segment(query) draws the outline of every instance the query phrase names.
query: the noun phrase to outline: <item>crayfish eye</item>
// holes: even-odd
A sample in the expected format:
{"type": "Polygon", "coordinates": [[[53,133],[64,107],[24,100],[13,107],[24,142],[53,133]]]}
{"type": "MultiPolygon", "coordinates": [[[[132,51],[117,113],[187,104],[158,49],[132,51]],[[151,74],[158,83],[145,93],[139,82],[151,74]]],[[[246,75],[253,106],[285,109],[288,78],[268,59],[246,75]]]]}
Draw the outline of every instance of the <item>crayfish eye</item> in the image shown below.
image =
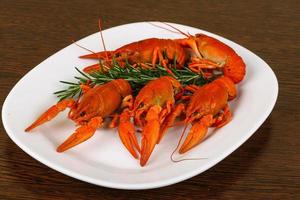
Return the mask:
{"type": "Polygon", "coordinates": [[[80,114],[80,118],[81,117],[85,116],[86,112],[84,111],[83,110],[80,114]]]}

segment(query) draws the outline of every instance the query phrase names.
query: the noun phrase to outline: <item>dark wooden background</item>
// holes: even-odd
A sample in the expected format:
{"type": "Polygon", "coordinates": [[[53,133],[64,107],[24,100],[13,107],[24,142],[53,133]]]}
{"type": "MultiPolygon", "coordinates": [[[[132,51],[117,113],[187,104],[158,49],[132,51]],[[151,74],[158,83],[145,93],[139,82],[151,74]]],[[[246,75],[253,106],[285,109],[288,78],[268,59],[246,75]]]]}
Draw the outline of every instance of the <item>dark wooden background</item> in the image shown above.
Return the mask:
{"type": "Polygon", "coordinates": [[[277,75],[279,82],[279,97],[273,112],[255,134],[236,151],[214,167],[195,177],[180,183],[163,188],[144,191],[126,191],[104,188],[79,181],[57,172],[38,162],[26,154],[8,138],[1,122],[0,131],[0,199],[123,199],[127,198],[136,199],[166,198],[171,199],[196,199],[200,198],[217,199],[300,199],[300,122],[299,118],[300,106],[300,54],[300,10],[298,1],[263,1],[259,0],[253,1],[179,1],[169,0],[156,2],[136,0],[124,1],[105,0],[83,1],[78,0],[74,1],[0,0],[0,101],[1,107],[6,96],[17,81],[31,69],[53,53],[70,44],[72,39],[79,39],[98,31],[97,24],[98,17],[102,17],[105,22],[103,26],[107,28],[132,22],[151,20],[168,21],[193,26],[219,34],[244,46],[257,54],[269,64],[277,75]]]}

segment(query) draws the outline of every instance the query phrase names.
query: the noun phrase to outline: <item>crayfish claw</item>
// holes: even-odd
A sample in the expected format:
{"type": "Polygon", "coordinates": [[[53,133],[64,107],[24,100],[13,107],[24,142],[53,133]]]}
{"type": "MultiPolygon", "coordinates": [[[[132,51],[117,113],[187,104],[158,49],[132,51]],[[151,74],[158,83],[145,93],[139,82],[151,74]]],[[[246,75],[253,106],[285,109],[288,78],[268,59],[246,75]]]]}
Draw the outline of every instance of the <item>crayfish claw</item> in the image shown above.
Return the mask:
{"type": "Polygon", "coordinates": [[[212,125],[214,122],[213,116],[211,115],[207,115],[203,117],[202,117],[200,121],[199,121],[193,125],[184,142],[179,150],[179,153],[182,154],[188,151],[199,144],[205,137],[208,130],[208,127],[212,125]]]}
{"type": "Polygon", "coordinates": [[[146,124],[144,127],[142,134],[143,135],[142,139],[141,152],[140,165],[143,166],[146,164],[159,138],[160,126],[159,119],[159,115],[161,111],[161,107],[158,105],[153,105],[149,110],[146,116],[146,124]]]}
{"type": "Polygon", "coordinates": [[[91,65],[84,68],[83,71],[84,72],[88,74],[92,74],[96,72],[101,70],[101,68],[99,64],[97,63],[98,64],[91,65]]]}
{"type": "Polygon", "coordinates": [[[28,132],[40,125],[45,123],[46,122],[51,120],[60,112],[64,110],[68,107],[72,107],[75,103],[76,102],[72,99],[66,99],[59,102],[55,105],[52,106],[46,111],[34,122],[28,127],[24,130],[27,132],[28,132]]]}
{"type": "Polygon", "coordinates": [[[63,152],[85,141],[94,135],[95,132],[98,127],[101,127],[103,120],[101,117],[94,117],[96,118],[92,118],[86,125],[83,125],[76,129],[74,133],[70,136],[68,137],[66,141],[61,144],[57,149],[57,152],[63,152]]]}
{"type": "Polygon", "coordinates": [[[128,110],[124,110],[120,116],[120,121],[118,129],[120,139],[124,145],[134,158],[138,159],[138,154],[137,156],[136,150],[139,152],[141,152],[137,139],[135,135],[134,125],[130,122],[130,114],[128,110]]]}

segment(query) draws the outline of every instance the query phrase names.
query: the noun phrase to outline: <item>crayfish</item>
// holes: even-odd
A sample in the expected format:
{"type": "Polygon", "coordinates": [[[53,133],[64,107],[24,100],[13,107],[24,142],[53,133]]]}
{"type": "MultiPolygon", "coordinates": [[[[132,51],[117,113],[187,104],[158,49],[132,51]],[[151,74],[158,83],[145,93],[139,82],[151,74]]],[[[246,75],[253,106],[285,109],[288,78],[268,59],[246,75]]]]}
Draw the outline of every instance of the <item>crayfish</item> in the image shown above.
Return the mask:
{"type": "Polygon", "coordinates": [[[178,94],[183,92],[183,88],[180,83],[173,78],[164,76],[150,82],[141,89],[134,101],[131,112],[126,110],[124,120],[120,124],[119,129],[119,133],[123,143],[132,155],[137,158],[136,150],[141,153],[140,164],[143,167],[147,162],[156,144],[158,144],[169,127],[172,126],[176,118],[182,114],[186,117],[183,122],[186,124],[192,123],[193,125],[189,133],[179,151],[179,153],[184,153],[194,147],[202,141],[206,134],[208,127],[213,126],[219,128],[227,123],[231,120],[232,115],[228,106],[228,101],[236,97],[236,92],[235,84],[230,78],[223,76],[202,87],[192,86],[185,89],[193,93],[189,98],[189,102],[185,104],[181,102],[176,104],[178,94]],[[138,147],[137,140],[134,131],[134,125],[129,121],[132,115],[136,125],[142,127],[142,135],[141,148],[138,147]]]}
{"type": "Polygon", "coordinates": [[[57,148],[57,152],[62,152],[78,144],[83,142],[93,136],[97,128],[101,127],[103,123],[103,119],[109,116],[115,112],[120,106],[124,97],[129,96],[132,92],[131,87],[128,82],[122,79],[117,79],[102,85],[96,86],[89,89],[85,86],[85,92],[80,98],[78,102],[72,99],[66,99],[59,102],[55,105],[51,107],[45,112],[34,122],[24,131],[28,132],[40,125],[52,119],[60,112],[67,108],[71,108],[69,112],[68,117],[81,127],[76,129],[74,133],[63,143],[57,148]]]}
{"type": "MultiPolygon", "coordinates": [[[[134,100],[131,112],[134,117],[136,125],[142,127],[142,134],[140,166],[144,166],[147,162],[155,146],[159,141],[165,130],[161,127],[164,127],[166,123],[168,125],[167,116],[175,114],[172,112],[175,107],[175,96],[181,92],[182,88],[181,84],[175,79],[171,77],[167,76],[163,76],[150,82],[142,88],[134,100]]],[[[128,111],[126,112],[127,118],[127,126],[119,126],[119,130],[120,138],[127,138],[122,140],[125,145],[131,154],[136,158],[138,158],[134,149],[136,145],[136,139],[134,135],[134,129],[132,128],[130,133],[131,138],[127,140],[128,130],[128,126],[133,127],[130,123],[128,115],[127,116],[128,111]],[[129,142],[134,141],[131,143],[129,142]]]]}
{"type": "Polygon", "coordinates": [[[234,82],[228,77],[224,76],[217,79],[212,82],[197,89],[192,89],[194,93],[191,97],[189,102],[186,107],[185,113],[186,117],[184,121],[186,124],[191,123],[193,124],[191,128],[187,137],[179,150],[179,153],[184,153],[199,144],[205,137],[209,126],[213,126],[219,128],[223,126],[229,122],[232,118],[232,114],[230,110],[228,105],[228,101],[236,97],[237,91],[234,82]]]}
{"type": "MultiPolygon", "coordinates": [[[[80,56],[80,58],[99,59],[109,66],[112,62],[114,60],[121,64],[126,62],[135,65],[139,62],[142,66],[149,67],[144,63],[151,63],[153,68],[157,63],[161,63],[172,76],[173,74],[169,68],[170,64],[175,62],[171,67],[182,68],[186,62],[192,71],[199,72],[208,78],[212,76],[214,70],[219,70],[226,76],[230,77],[235,83],[239,83],[244,78],[246,69],[245,68],[245,64],[243,60],[231,47],[212,37],[202,34],[197,34],[193,35],[187,34],[169,24],[165,23],[167,25],[171,27],[180,33],[186,36],[186,38],[178,39],[168,39],[150,38],[128,44],[121,47],[113,51],[106,51],[80,56]]],[[[91,73],[96,70],[100,70],[100,63],[84,68],[85,73],[91,73]]]]}
{"type": "Polygon", "coordinates": [[[66,141],[57,148],[57,152],[62,152],[92,137],[98,127],[102,126],[104,118],[113,115],[121,107],[123,109],[118,117],[118,130],[121,141],[134,158],[139,159],[138,153],[140,153],[140,165],[145,166],[151,155],[155,147],[163,137],[169,127],[173,125],[177,117],[181,115],[185,116],[183,121],[186,125],[192,123],[193,125],[189,133],[179,151],[179,153],[184,153],[194,147],[202,141],[205,136],[209,126],[221,127],[230,121],[232,116],[228,105],[228,101],[236,97],[236,90],[234,82],[229,78],[225,76],[219,78],[201,87],[195,86],[188,86],[184,88],[175,78],[168,76],[164,76],[151,81],[142,88],[135,98],[131,94],[131,88],[128,82],[122,79],[117,79],[103,85],[88,89],[77,102],[72,99],[65,99],[52,106],[31,125],[25,131],[30,131],[40,125],[54,118],[60,112],[69,107],[70,111],[68,115],[74,122],[80,126],[66,141]],[[135,132],[135,125],[142,128],[142,136],[141,145],[140,147],[135,132]],[[180,100],[186,90],[193,94],[187,97],[187,104],[180,100]],[[131,117],[134,119],[132,123],[131,117]]]}
{"type": "Polygon", "coordinates": [[[129,82],[123,79],[116,79],[102,85],[95,86],[91,88],[85,85],[82,86],[83,95],[76,101],[72,99],[65,99],[52,106],[25,130],[27,132],[51,120],[63,110],[70,108],[68,117],[79,126],[71,136],[57,148],[57,152],[62,152],[92,137],[97,129],[103,125],[104,118],[114,116],[109,128],[118,126],[119,137],[126,148],[133,157],[140,160],[140,165],[145,167],[155,147],[162,139],[169,127],[174,126],[176,119],[181,117],[179,124],[184,124],[185,128],[182,134],[183,135],[188,125],[193,124],[185,140],[180,148],[179,153],[185,153],[199,144],[205,137],[209,127],[221,128],[233,118],[227,102],[236,97],[237,93],[235,84],[243,80],[246,69],[244,61],[232,48],[212,37],[202,34],[189,35],[170,25],[166,24],[187,37],[180,39],[167,39],[151,38],[125,45],[113,51],[104,51],[81,56],[81,58],[99,59],[100,63],[83,69],[88,73],[92,73],[96,70],[103,70],[102,65],[106,65],[108,72],[115,60],[121,66],[128,62],[134,67],[138,64],[144,68],[155,67],[159,62],[171,76],[164,76],[148,82],[138,93],[136,97],[132,97],[132,89],[129,82]],[[189,85],[184,87],[176,78],[169,67],[181,68],[187,65],[191,71],[201,73],[210,82],[203,86],[189,85]],[[135,125],[141,129],[142,138],[140,146],[135,133],[135,125]],[[214,77],[214,70],[221,71],[223,75],[214,77]]]}

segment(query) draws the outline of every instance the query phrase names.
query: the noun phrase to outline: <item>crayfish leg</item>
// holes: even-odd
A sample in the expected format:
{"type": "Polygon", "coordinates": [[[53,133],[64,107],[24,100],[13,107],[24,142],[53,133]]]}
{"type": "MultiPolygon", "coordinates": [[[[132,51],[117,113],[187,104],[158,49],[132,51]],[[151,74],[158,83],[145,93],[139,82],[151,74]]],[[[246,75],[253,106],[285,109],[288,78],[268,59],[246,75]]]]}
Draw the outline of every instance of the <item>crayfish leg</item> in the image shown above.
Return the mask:
{"type": "Polygon", "coordinates": [[[83,71],[84,72],[88,74],[92,74],[93,73],[101,70],[100,64],[96,63],[98,64],[91,65],[84,68],[83,71]]]}
{"type": "Polygon", "coordinates": [[[172,111],[165,119],[161,126],[158,142],[157,140],[157,144],[159,144],[159,142],[160,142],[162,138],[165,134],[168,128],[172,126],[177,116],[178,117],[182,113],[185,107],[184,104],[181,103],[177,105],[172,111]]]}
{"type": "Polygon", "coordinates": [[[165,105],[165,108],[163,109],[162,110],[160,113],[159,119],[160,117],[160,123],[163,123],[164,119],[165,121],[166,116],[167,116],[172,112],[172,108],[174,104],[174,102],[170,100],[168,100],[165,105]]]}
{"type": "Polygon", "coordinates": [[[76,129],[74,133],[70,136],[68,137],[66,141],[61,144],[57,149],[57,152],[63,152],[85,141],[94,135],[95,132],[97,128],[101,127],[103,120],[101,117],[94,117],[85,125],[83,125],[76,129]]]}
{"type": "Polygon", "coordinates": [[[109,128],[113,128],[117,127],[118,122],[120,117],[119,114],[115,113],[117,114],[114,114],[112,119],[108,126],[109,128]]]}
{"type": "Polygon", "coordinates": [[[179,153],[182,154],[188,151],[199,144],[205,137],[208,130],[208,127],[212,125],[214,122],[213,116],[211,115],[205,115],[197,122],[193,125],[186,138],[184,142],[179,150],[179,153]]]}
{"type": "Polygon", "coordinates": [[[69,107],[69,108],[73,106],[75,103],[76,102],[72,99],[66,99],[59,102],[55,105],[52,106],[45,112],[34,122],[28,127],[24,130],[27,132],[28,132],[40,125],[44,124],[46,122],[51,120],[60,112],[64,110],[69,107]]]}
{"type": "Polygon", "coordinates": [[[175,77],[174,73],[168,68],[167,64],[167,60],[165,60],[162,53],[160,48],[159,47],[155,47],[157,48],[154,48],[152,61],[152,66],[155,67],[155,65],[157,62],[158,59],[159,61],[166,70],[171,76],[175,77]]]}
{"type": "Polygon", "coordinates": [[[121,106],[121,108],[129,108],[130,110],[134,107],[133,106],[134,99],[132,95],[127,95],[127,96],[123,98],[121,106]]]}
{"type": "Polygon", "coordinates": [[[216,119],[213,125],[213,126],[217,126],[215,127],[220,128],[230,122],[232,118],[232,114],[230,110],[228,105],[225,105],[227,106],[223,109],[223,113],[220,114],[216,119]]]}
{"type": "Polygon", "coordinates": [[[143,127],[145,125],[145,121],[142,117],[146,111],[145,109],[139,109],[141,110],[137,110],[135,113],[135,118],[134,116],[135,124],[141,127],[143,127]]]}
{"type": "Polygon", "coordinates": [[[80,56],[79,57],[79,58],[88,59],[107,59],[106,55],[108,55],[109,59],[110,57],[111,59],[114,54],[114,52],[112,51],[103,51],[101,52],[88,54],[80,56]]]}
{"type": "Polygon", "coordinates": [[[87,84],[81,84],[80,87],[83,94],[86,94],[91,88],[92,87],[87,84]]]}
{"type": "Polygon", "coordinates": [[[190,70],[196,73],[200,73],[202,74],[204,78],[208,79],[212,77],[212,72],[204,72],[203,69],[215,69],[219,68],[219,65],[211,61],[204,59],[194,59],[188,66],[190,70]]]}
{"type": "Polygon", "coordinates": [[[196,85],[187,85],[187,87],[186,85],[184,89],[187,91],[192,92],[190,93],[195,93],[200,87],[196,85]]]}

